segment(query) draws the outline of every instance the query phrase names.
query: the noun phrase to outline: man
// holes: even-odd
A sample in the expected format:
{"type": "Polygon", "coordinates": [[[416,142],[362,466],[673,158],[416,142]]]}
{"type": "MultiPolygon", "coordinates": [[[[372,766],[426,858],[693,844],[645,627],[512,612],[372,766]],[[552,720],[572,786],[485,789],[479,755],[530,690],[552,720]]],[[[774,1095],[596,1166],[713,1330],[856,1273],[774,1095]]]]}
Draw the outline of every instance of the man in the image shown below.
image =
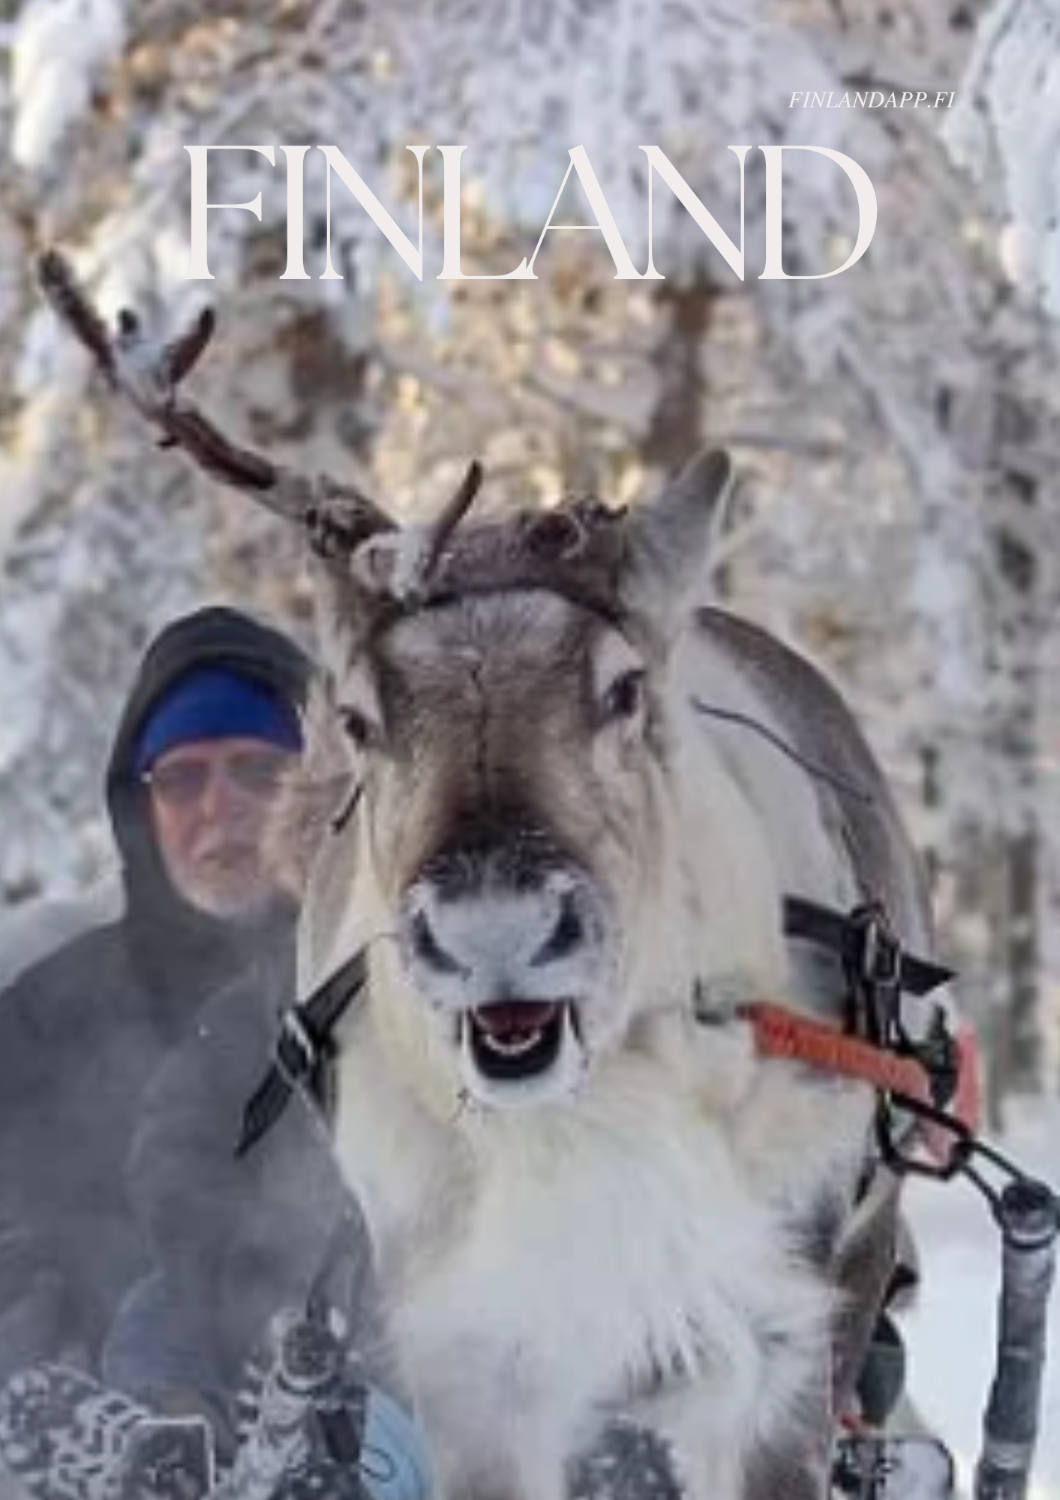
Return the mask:
{"type": "MultiPolygon", "coordinates": [[[[69,1479],[81,1461],[96,1479],[107,1416],[120,1412],[121,1394],[158,1413],[206,1416],[217,1453],[232,1458],[236,1396],[244,1389],[244,1365],[278,1313],[305,1308],[309,1293],[322,1293],[350,1319],[361,1370],[381,1374],[387,1359],[375,1310],[368,1239],[331,1156],[323,1121],[299,1098],[249,1159],[234,1155],[243,1106],[271,1057],[277,1013],[294,995],[293,903],[279,892],[262,853],[272,801],[299,755],[308,662],[285,638],[230,610],[210,608],[165,630],[147,654],[117,734],[107,781],[108,804],[124,867],[127,909],[123,918],[82,937],[26,973],[0,1000],[0,1422],[0,1494],[5,1463],[13,1464],[31,1492],[52,1496],[59,1458],[69,1479]],[[32,1364],[72,1362],[113,1393],[53,1369],[38,1424],[56,1424],[61,1447],[9,1439],[20,1400],[3,1381],[32,1364]]],[[[426,1454],[409,1417],[374,1385],[367,1394],[364,1481],[373,1500],[422,1500],[428,1489],[426,1454]]]]}
{"type": "Polygon", "coordinates": [[[35,1360],[68,1357],[92,1366],[122,1298],[152,1267],[123,1178],[126,1155],[138,1125],[143,1093],[160,1066],[191,1034],[200,1007],[254,964],[290,973],[294,907],[276,888],[263,860],[262,839],[270,804],[301,749],[301,712],[311,670],[304,654],[281,634],[227,608],[208,608],[183,618],[164,630],[147,652],[118,729],[106,780],[108,808],[123,867],[125,910],[120,919],[82,935],[23,974],[0,998],[0,1376],[35,1360]]]}

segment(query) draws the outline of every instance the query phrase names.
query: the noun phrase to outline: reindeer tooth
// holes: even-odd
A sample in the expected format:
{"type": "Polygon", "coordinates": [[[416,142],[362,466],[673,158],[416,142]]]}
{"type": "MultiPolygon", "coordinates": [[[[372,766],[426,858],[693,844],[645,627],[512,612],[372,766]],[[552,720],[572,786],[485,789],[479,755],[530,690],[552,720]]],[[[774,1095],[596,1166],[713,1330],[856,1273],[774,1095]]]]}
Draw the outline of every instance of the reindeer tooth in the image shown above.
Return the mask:
{"type": "Polygon", "coordinates": [[[505,1057],[515,1057],[530,1051],[540,1042],[543,1032],[538,1029],[529,1032],[513,1034],[506,1037],[485,1033],[480,1040],[485,1048],[505,1057]]]}

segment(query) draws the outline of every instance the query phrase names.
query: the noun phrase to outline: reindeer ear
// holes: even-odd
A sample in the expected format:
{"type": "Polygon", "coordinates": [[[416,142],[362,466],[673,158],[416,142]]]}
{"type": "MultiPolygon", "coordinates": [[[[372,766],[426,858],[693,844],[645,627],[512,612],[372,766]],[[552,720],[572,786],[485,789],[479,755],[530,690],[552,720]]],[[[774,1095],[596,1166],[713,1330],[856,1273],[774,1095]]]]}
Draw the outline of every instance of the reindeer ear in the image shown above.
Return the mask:
{"type": "Polygon", "coordinates": [[[379,610],[379,591],[366,586],[352,571],[349,558],[318,559],[311,559],[314,611],[321,664],[332,681],[341,680],[361,650],[379,610]]]}
{"type": "Polygon", "coordinates": [[[732,483],[732,465],[728,454],[720,449],[701,452],[654,498],[633,509],[630,517],[630,543],[628,572],[623,592],[628,606],[668,634],[689,606],[690,596],[705,586],[706,563],[720,510],[732,483]]]}
{"type": "Polygon", "coordinates": [[[413,549],[406,539],[407,529],[399,529],[394,522],[358,531],[359,519],[347,526],[342,512],[336,508],[315,519],[310,535],[310,565],[313,577],[315,614],[324,667],[338,680],[360,651],[390,599],[396,597],[395,585],[399,563],[413,549]]]}

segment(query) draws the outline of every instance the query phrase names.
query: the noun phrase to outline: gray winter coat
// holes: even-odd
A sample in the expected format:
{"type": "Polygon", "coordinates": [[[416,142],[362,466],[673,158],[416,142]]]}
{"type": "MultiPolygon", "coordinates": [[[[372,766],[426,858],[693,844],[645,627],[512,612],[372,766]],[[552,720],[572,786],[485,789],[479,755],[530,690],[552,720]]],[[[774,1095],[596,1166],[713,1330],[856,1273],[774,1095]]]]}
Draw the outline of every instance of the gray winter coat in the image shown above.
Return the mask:
{"type": "Polygon", "coordinates": [[[304,1305],[325,1262],[332,1262],[326,1293],[353,1320],[357,1345],[376,1364],[378,1332],[372,1313],[370,1249],[362,1219],[342,1183],[330,1149],[325,1122],[313,1105],[297,1094],[274,1126],[245,1156],[235,1156],[244,1106],[267,1070],[278,1031],[277,1013],[293,996],[293,972],[284,979],[260,971],[231,987],[200,1015],[193,1034],[156,1079],[145,1104],[128,1163],[129,1196],[136,1208],[155,1263],[161,1269],[184,1333],[218,1377],[222,1395],[235,1387],[244,1363],[278,1309],[304,1305]]]}
{"type": "Polygon", "coordinates": [[[145,1088],[169,1056],[193,1033],[194,1019],[205,1002],[254,964],[289,966],[293,941],[294,909],[278,909],[267,926],[252,929],[219,922],[185,903],[170,884],[154,838],[145,787],[133,772],[133,752],[138,732],[159,696],[189,667],[209,661],[236,666],[300,701],[307,687],[310,663],[285,637],[232,610],[211,607],[180,620],[163,632],[147,653],[118,730],[107,779],[107,802],[123,865],[126,909],[119,920],[84,934],[22,974],[0,998],[0,1376],[33,1360],[73,1356],[92,1367],[121,1298],[151,1267],[151,1249],[127,1192],[124,1162],[139,1126],[145,1088]]]}

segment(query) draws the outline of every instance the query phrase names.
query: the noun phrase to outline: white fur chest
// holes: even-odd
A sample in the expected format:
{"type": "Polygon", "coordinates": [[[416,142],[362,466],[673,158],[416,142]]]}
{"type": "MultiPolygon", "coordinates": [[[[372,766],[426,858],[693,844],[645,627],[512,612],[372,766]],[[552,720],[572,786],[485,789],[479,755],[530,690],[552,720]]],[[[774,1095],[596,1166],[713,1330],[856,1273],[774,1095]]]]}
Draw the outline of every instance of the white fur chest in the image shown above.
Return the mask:
{"type": "Polygon", "coordinates": [[[443,1472],[469,1483],[460,1466],[469,1452],[503,1465],[517,1448],[519,1465],[529,1466],[528,1493],[589,1438],[606,1410],[637,1410],[662,1384],[667,1395],[652,1416],[680,1410],[683,1394],[696,1392],[698,1441],[732,1444],[734,1432],[750,1440],[774,1428],[820,1360],[828,1309],[825,1290],[794,1262],[777,1212],[754,1198],[723,1131],[686,1095],[669,1093],[643,1064],[598,1082],[591,1101],[563,1113],[466,1121],[459,1146],[448,1131],[448,1145],[472,1156],[455,1169],[439,1151],[440,1137],[426,1132],[413,1154],[406,1117],[400,1151],[383,1146],[382,1136],[398,1119],[366,1096],[340,1123],[339,1146],[352,1182],[372,1161],[388,1181],[365,1182],[368,1212],[380,1234],[381,1273],[401,1364],[443,1472]],[[412,1256],[395,1253],[394,1235],[420,1235],[412,1256]]]}

